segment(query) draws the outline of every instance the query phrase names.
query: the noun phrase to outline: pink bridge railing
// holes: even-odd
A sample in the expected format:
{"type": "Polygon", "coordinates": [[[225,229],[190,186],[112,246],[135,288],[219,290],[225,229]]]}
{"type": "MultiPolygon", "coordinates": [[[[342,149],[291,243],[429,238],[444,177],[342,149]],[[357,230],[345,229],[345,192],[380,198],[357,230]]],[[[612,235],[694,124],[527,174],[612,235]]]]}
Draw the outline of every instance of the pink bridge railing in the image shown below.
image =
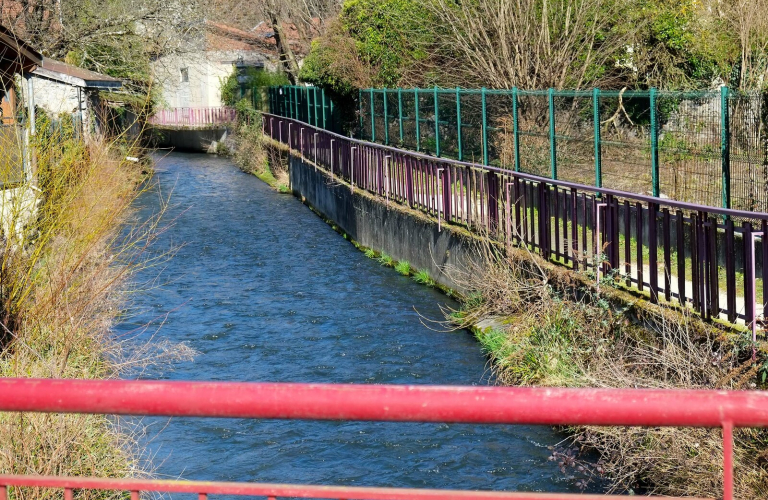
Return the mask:
{"type": "Polygon", "coordinates": [[[218,125],[231,123],[236,120],[236,109],[229,107],[210,107],[196,108],[183,107],[179,108],[163,109],[157,111],[149,120],[149,124],[163,126],[192,127],[203,127],[213,125],[218,125]]]}
{"type": "MultiPolygon", "coordinates": [[[[265,383],[226,383],[158,381],[111,381],[32,379],[0,379],[0,411],[195,417],[334,420],[500,424],[721,427],[723,432],[723,499],[733,499],[733,428],[738,427],[768,427],[768,393],[749,391],[529,388],[265,383]]],[[[166,492],[195,493],[202,500],[210,494],[244,495],[265,497],[269,500],[291,497],[354,500],[485,500],[508,499],[563,500],[574,499],[589,500],[626,498],[619,496],[413,489],[191,481],[180,481],[13,475],[0,475],[0,500],[9,500],[9,489],[17,487],[63,489],[65,500],[72,499],[73,490],[113,490],[130,492],[132,499],[138,499],[141,492],[166,492]]]]}

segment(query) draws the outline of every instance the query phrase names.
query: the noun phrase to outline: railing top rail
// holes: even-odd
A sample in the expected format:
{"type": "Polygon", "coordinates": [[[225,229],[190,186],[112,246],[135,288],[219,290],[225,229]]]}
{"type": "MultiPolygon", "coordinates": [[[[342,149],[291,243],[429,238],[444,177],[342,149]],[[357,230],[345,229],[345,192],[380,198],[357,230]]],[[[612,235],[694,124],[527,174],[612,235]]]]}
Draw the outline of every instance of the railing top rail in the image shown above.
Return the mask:
{"type": "Polygon", "coordinates": [[[723,208],[689,203],[634,193],[552,179],[506,169],[474,163],[429,155],[349,137],[314,126],[302,121],[268,113],[263,113],[264,116],[292,122],[299,124],[356,144],[372,147],[430,161],[499,173],[511,177],[546,183],[564,188],[575,189],[602,195],[609,195],[657,205],[689,211],[706,212],[710,214],[746,219],[768,220],[768,213],[723,208]]]}
{"type": "MultiPolygon", "coordinates": [[[[39,487],[98,490],[149,491],[168,493],[198,493],[258,496],[262,497],[319,498],[340,498],[360,500],[558,500],[565,498],[577,498],[581,500],[614,500],[625,499],[625,496],[583,494],[576,496],[559,493],[526,493],[491,491],[476,491],[373,487],[361,487],[228,482],[163,480],[90,478],[74,477],[0,475],[0,485],[24,487],[39,487]]],[[[686,497],[686,500],[704,500],[700,499],[686,497]]]]}
{"type": "MultiPolygon", "coordinates": [[[[510,88],[506,89],[490,88],[437,87],[388,88],[381,87],[359,89],[363,93],[405,92],[409,93],[416,91],[420,93],[435,92],[449,94],[454,94],[458,92],[465,95],[479,95],[483,93],[487,95],[500,95],[511,96],[514,90],[521,96],[530,95],[545,96],[550,93],[550,89],[534,89],[510,88]]],[[[606,89],[551,89],[551,91],[555,97],[591,97],[596,90],[604,97],[616,97],[620,95],[627,98],[649,98],[652,90],[626,90],[606,89]]],[[[656,95],[660,97],[672,97],[684,99],[695,99],[705,97],[720,96],[720,89],[710,90],[691,91],[655,90],[656,95]]],[[[728,89],[732,92],[741,93],[728,89]]]]}
{"type": "Polygon", "coordinates": [[[768,393],[755,391],[625,389],[593,389],[369,385],[160,381],[24,379],[0,379],[0,411],[115,414],[126,415],[284,419],[435,422],[493,424],[660,426],[720,427],[725,423],[738,427],[768,427],[768,393]]]}

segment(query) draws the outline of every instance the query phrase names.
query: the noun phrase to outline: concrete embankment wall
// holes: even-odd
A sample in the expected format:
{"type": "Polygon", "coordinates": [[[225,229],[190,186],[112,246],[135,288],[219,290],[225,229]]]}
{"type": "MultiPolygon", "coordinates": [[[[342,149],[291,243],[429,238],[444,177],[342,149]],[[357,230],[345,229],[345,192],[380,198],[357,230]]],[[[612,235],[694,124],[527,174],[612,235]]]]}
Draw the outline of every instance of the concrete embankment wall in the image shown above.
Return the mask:
{"type": "Polygon", "coordinates": [[[463,292],[462,283],[456,281],[458,275],[478,258],[474,238],[459,228],[443,226],[439,231],[437,222],[414,210],[392,203],[388,206],[385,202],[359,189],[351,190],[349,185],[330,178],[328,174],[300,158],[290,155],[290,179],[292,192],[328,219],[334,222],[353,239],[363,246],[387,253],[398,261],[408,261],[413,268],[427,271],[433,279],[443,285],[463,292]]]}

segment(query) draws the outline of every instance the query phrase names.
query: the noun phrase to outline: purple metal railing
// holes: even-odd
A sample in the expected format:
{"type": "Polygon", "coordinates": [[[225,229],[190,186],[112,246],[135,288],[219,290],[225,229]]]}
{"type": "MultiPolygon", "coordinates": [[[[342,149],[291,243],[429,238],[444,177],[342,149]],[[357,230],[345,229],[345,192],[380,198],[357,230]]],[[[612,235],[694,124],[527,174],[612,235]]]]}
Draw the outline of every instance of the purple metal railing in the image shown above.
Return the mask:
{"type": "Polygon", "coordinates": [[[176,108],[158,110],[148,121],[151,125],[167,126],[190,127],[203,127],[213,125],[227,124],[236,121],[236,109],[229,107],[205,107],[197,108],[182,107],[176,108]]]}
{"type": "Polygon", "coordinates": [[[651,302],[679,303],[691,307],[706,319],[721,318],[735,324],[739,319],[754,327],[768,302],[768,264],[768,247],[761,236],[768,233],[768,214],[703,206],[550,179],[483,165],[430,156],[350,138],[288,118],[263,114],[264,134],[285,144],[334,176],[349,182],[351,189],[359,188],[422,211],[439,218],[492,236],[507,243],[528,247],[548,259],[578,270],[589,270],[617,280],[646,294],[651,302]],[[762,279],[762,299],[759,303],[756,277],[762,279]]]}

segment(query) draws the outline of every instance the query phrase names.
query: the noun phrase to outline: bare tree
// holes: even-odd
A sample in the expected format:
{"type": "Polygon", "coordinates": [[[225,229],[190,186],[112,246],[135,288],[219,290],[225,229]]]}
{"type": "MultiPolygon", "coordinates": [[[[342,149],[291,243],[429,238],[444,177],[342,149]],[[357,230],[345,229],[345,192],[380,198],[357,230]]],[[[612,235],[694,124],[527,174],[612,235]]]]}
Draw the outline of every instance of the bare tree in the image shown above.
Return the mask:
{"type": "Polygon", "coordinates": [[[250,29],[261,23],[267,23],[274,35],[280,65],[292,83],[298,82],[299,56],[307,53],[312,40],[325,32],[327,21],[335,17],[341,6],[341,0],[259,0],[255,2],[251,0],[218,0],[209,12],[213,19],[244,29],[250,29]]]}
{"type": "Polygon", "coordinates": [[[457,73],[462,82],[481,80],[486,86],[505,88],[516,86],[532,89],[550,87],[560,88],[569,87],[577,88],[596,81],[594,69],[602,66],[611,68],[614,76],[617,72],[626,71],[617,63],[627,52],[632,40],[627,34],[637,26],[628,27],[623,33],[616,30],[621,5],[614,0],[478,0],[470,2],[455,2],[451,0],[431,0],[427,4],[442,26],[434,32],[438,35],[438,49],[441,53],[453,55],[454,62],[443,71],[457,73]]]}
{"type": "Polygon", "coordinates": [[[179,0],[175,1],[155,0],[115,1],[105,0],[0,0],[3,23],[49,58],[64,59],[81,66],[122,77],[134,86],[145,87],[150,85],[149,60],[176,51],[184,50],[192,32],[201,29],[204,18],[200,0],[179,0]]]}

